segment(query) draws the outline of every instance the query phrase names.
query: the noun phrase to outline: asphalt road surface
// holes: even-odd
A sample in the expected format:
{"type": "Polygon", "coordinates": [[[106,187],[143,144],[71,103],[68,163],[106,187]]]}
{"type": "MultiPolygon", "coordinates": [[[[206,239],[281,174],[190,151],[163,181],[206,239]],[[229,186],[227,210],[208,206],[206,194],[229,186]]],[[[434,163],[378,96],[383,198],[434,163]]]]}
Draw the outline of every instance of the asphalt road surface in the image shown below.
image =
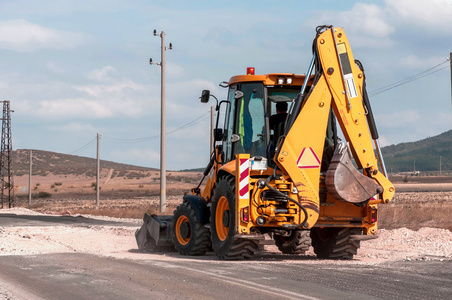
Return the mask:
{"type": "Polygon", "coordinates": [[[79,226],[102,225],[115,226],[126,226],[135,227],[137,225],[126,222],[107,221],[79,216],[68,216],[38,215],[20,215],[10,213],[12,214],[0,214],[0,227],[12,227],[35,226],[46,226],[69,225],[74,227],[79,226]]]}
{"type": "Polygon", "coordinates": [[[277,257],[261,257],[262,261],[227,262],[214,260],[211,256],[188,259],[184,257],[169,261],[163,253],[162,259],[144,260],[119,259],[83,254],[65,253],[21,256],[0,256],[0,290],[7,290],[0,294],[3,299],[450,299],[452,294],[452,262],[413,261],[371,266],[367,265],[339,265],[319,263],[292,263],[286,260],[278,261],[277,257]]]}
{"type": "MultiPolygon", "coordinates": [[[[70,253],[0,256],[0,299],[229,299],[431,299],[452,299],[452,261],[389,261],[378,264],[361,264],[357,262],[326,261],[316,260],[311,257],[278,255],[262,252],[250,261],[219,261],[215,256],[189,257],[181,256],[175,253],[147,254],[130,250],[130,258],[117,258],[80,253],[70,253]]],[[[49,226],[67,223],[76,226],[100,225],[135,226],[116,222],[112,223],[80,217],[60,216],[20,216],[4,214],[0,218],[0,227],[11,226],[49,226]]]]}

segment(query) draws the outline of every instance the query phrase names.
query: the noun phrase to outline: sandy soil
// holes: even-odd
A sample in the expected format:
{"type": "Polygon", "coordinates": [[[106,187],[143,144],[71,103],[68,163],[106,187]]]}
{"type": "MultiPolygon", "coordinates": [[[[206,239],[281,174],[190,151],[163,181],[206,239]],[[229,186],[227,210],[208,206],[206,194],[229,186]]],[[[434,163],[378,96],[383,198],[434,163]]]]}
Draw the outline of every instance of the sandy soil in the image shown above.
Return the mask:
{"type": "MultiPolygon", "coordinates": [[[[119,258],[142,259],[148,259],[155,255],[160,259],[180,259],[179,255],[172,253],[143,254],[138,252],[134,236],[135,230],[141,225],[141,221],[136,219],[123,219],[107,217],[91,216],[87,217],[105,220],[129,223],[133,226],[109,226],[97,225],[80,227],[66,226],[41,227],[37,226],[21,227],[0,227],[0,255],[28,255],[50,253],[78,252],[119,258]]],[[[403,260],[452,260],[452,232],[446,229],[432,228],[422,228],[416,231],[405,228],[390,229],[383,229],[379,231],[379,239],[362,242],[361,248],[353,261],[344,263],[357,263],[370,264],[403,260]]],[[[1,209],[0,214],[36,215],[40,213],[23,208],[1,209]]],[[[267,254],[276,253],[280,255],[275,246],[264,246],[267,254]]],[[[306,254],[311,257],[308,261],[316,262],[312,248],[306,254]]]]}

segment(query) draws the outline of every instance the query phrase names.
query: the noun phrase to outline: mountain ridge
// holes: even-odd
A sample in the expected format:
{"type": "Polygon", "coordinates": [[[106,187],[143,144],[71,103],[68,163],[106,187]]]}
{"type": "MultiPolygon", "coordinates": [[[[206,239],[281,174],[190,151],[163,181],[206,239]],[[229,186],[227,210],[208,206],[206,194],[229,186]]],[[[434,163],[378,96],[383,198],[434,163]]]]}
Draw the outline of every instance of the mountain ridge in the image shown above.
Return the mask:
{"type": "Polygon", "coordinates": [[[439,171],[441,166],[441,170],[450,172],[452,169],[452,129],[432,137],[428,137],[419,141],[402,143],[395,145],[386,146],[381,148],[387,169],[390,173],[394,172],[426,171],[439,171]]]}
{"type": "MultiPolygon", "coordinates": [[[[386,146],[381,148],[386,165],[387,171],[391,173],[420,171],[425,172],[436,172],[440,170],[440,163],[442,172],[452,172],[452,129],[435,136],[426,138],[418,141],[402,143],[386,146]]],[[[45,176],[50,173],[57,174],[66,174],[95,176],[97,159],[88,157],[59,153],[50,151],[31,149],[33,152],[33,175],[40,175],[45,176]]],[[[120,176],[132,171],[142,172],[159,171],[158,168],[146,167],[114,162],[105,160],[100,160],[100,169],[114,169],[120,176]]],[[[29,157],[30,149],[18,149],[13,151],[13,163],[14,175],[19,176],[25,175],[29,173],[29,157]]],[[[180,170],[180,172],[195,171],[203,171],[204,167],[180,170]]]]}

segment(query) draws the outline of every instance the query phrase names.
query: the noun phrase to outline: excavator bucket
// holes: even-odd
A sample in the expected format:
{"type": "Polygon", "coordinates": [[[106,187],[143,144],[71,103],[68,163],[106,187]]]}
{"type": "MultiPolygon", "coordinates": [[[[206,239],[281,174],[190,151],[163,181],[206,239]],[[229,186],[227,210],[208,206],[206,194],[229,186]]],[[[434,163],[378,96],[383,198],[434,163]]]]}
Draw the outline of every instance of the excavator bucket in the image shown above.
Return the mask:
{"type": "Polygon", "coordinates": [[[143,220],[143,225],[136,231],[135,235],[138,247],[139,250],[144,252],[157,251],[164,251],[175,250],[174,245],[172,241],[171,231],[172,221],[173,216],[166,216],[150,215],[145,213],[143,220]]]}
{"type": "Polygon", "coordinates": [[[358,205],[368,200],[374,196],[382,192],[382,187],[377,184],[372,178],[365,176],[355,168],[352,162],[348,147],[343,144],[339,144],[335,151],[326,175],[326,179],[325,179],[327,191],[331,194],[338,200],[352,203],[358,205]]]}

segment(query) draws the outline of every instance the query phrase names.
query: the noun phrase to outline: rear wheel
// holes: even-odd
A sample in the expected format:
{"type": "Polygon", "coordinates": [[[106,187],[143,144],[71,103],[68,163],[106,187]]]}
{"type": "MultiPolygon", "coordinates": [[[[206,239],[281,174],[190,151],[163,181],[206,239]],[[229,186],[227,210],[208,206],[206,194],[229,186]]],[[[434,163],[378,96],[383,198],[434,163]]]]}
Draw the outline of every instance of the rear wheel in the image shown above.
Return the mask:
{"type": "Polygon", "coordinates": [[[304,254],[309,248],[311,243],[310,232],[307,230],[293,230],[286,235],[274,235],[274,240],[276,245],[281,252],[285,254],[304,254]]]}
{"type": "Polygon", "coordinates": [[[352,259],[354,255],[356,255],[360,245],[360,241],[351,238],[351,236],[363,234],[361,228],[312,228],[311,233],[312,245],[318,258],[333,259],[352,259]]]}
{"type": "Polygon", "coordinates": [[[235,178],[232,176],[225,176],[220,179],[218,183],[212,198],[211,215],[211,234],[212,246],[215,253],[220,259],[227,259],[234,260],[248,258],[252,257],[258,249],[258,241],[237,237],[235,233],[236,216],[235,209],[235,178]]]}
{"type": "Polygon", "coordinates": [[[185,202],[178,206],[174,213],[173,226],[173,241],[176,249],[180,254],[193,256],[198,255],[203,255],[211,248],[210,235],[209,230],[201,223],[197,219],[194,210],[188,202],[185,202]]]}

